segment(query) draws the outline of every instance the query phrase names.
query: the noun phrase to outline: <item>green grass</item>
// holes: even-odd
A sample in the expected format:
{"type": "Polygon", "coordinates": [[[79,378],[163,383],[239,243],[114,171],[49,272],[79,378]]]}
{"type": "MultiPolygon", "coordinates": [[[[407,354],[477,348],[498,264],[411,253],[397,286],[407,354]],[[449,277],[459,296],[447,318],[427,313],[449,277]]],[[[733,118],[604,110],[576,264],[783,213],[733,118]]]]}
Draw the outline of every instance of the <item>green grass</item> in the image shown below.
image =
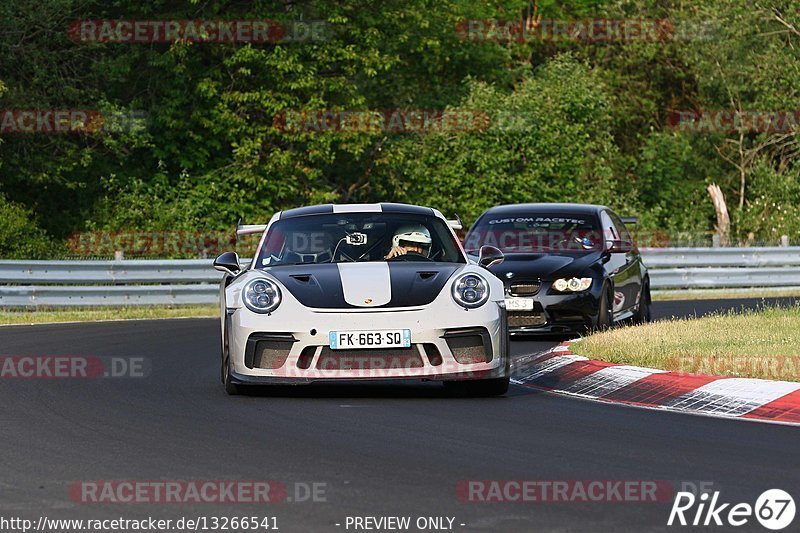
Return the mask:
{"type": "Polygon", "coordinates": [[[660,321],[640,326],[629,326],[591,335],[572,345],[572,352],[587,357],[617,363],[682,372],[738,377],[747,377],[780,380],[800,381],[800,305],[793,307],[770,307],[755,311],[729,312],[698,318],[660,321]]]}
{"type": "Polygon", "coordinates": [[[217,305],[208,305],[206,306],[147,307],[100,308],[78,309],[55,309],[27,311],[12,311],[6,310],[0,311],[0,325],[34,324],[60,322],[78,322],[139,319],[159,319],[193,317],[217,317],[219,311],[217,305]]]}

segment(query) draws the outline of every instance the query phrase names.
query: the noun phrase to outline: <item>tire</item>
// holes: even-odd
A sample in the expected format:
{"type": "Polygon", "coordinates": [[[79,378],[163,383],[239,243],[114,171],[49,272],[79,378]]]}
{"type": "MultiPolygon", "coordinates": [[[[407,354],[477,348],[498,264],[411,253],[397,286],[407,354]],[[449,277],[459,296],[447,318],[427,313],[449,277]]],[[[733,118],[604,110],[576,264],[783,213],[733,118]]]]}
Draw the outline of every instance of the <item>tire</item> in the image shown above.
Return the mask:
{"type": "Polygon", "coordinates": [[[639,308],[634,316],[634,324],[645,324],[651,322],[651,297],[650,293],[649,280],[646,280],[640,298],[639,308]]]}
{"type": "Polygon", "coordinates": [[[220,378],[220,383],[225,384],[226,377],[227,355],[227,350],[223,347],[221,355],[220,378]]]}
{"type": "Polygon", "coordinates": [[[610,289],[606,288],[603,293],[594,327],[595,331],[604,331],[610,329],[613,324],[613,312],[612,293],[610,289]]]}
{"type": "Polygon", "coordinates": [[[227,338],[227,328],[224,328],[222,336],[221,357],[221,365],[220,378],[225,390],[228,395],[237,395],[241,393],[239,386],[231,380],[230,370],[229,349],[227,338]]]}
{"type": "Polygon", "coordinates": [[[221,374],[221,380],[225,390],[228,395],[237,395],[240,393],[238,385],[233,382],[231,378],[230,365],[230,361],[228,351],[227,335],[225,334],[222,339],[221,374]]]}
{"type": "Polygon", "coordinates": [[[497,378],[480,380],[462,381],[444,381],[444,387],[448,394],[460,397],[487,397],[504,395],[508,390],[510,380],[508,376],[504,378],[497,378]]]}
{"type": "Polygon", "coordinates": [[[226,358],[222,368],[223,380],[224,389],[228,395],[236,395],[240,394],[240,390],[238,385],[232,381],[231,377],[230,368],[230,361],[226,358]]]}
{"type": "Polygon", "coordinates": [[[220,379],[221,383],[225,384],[226,374],[226,366],[228,359],[228,353],[227,330],[227,320],[228,319],[224,318],[225,322],[221,330],[221,350],[220,354],[221,358],[220,375],[220,379]]]}

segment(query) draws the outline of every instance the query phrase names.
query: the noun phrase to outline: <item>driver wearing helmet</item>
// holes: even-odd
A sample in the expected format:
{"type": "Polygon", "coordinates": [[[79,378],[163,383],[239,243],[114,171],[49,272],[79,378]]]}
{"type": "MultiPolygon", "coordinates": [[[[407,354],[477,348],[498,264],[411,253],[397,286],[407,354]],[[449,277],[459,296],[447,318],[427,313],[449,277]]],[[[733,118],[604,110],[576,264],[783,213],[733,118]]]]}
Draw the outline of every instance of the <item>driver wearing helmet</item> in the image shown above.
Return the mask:
{"type": "Polygon", "coordinates": [[[384,258],[387,260],[410,253],[421,255],[425,257],[429,256],[432,241],[429,230],[425,227],[421,225],[415,225],[413,226],[405,226],[398,228],[392,240],[392,247],[384,258]]]}

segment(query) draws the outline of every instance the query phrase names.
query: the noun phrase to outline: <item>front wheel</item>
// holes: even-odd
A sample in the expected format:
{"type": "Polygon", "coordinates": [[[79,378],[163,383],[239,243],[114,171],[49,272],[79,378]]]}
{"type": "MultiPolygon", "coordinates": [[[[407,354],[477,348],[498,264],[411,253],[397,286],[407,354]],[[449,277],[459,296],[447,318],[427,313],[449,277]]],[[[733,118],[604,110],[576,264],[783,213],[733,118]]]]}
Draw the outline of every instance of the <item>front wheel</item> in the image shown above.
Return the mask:
{"type": "Polygon", "coordinates": [[[505,394],[508,391],[510,380],[508,376],[503,378],[496,378],[480,380],[462,381],[444,381],[445,390],[452,395],[462,397],[481,397],[500,396],[505,394]]]}
{"type": "Polygon", "coordinates": [[[237,395],[240,393],[238,385],[232,381],[231,375],[230,364],[229,360],[226,358],[223,363],[222,370],[222,379],[226,393],[229,395],[237,395]]]}
{"type": "Polygon", "coordinates": [[[649,281],[644,284],[640,298],[639,308],[634,316],[634,322],[637,324],[643,324],[651,322],[651,297],[649,285],[649,281]]]}
{"type": "Polygon", "coordinates": [[[613,323],[613,300],[612,291],[608,289],[605,289],[602,294],[598,314],[595,321],[595,331],[603,331],[611,328],[613,323]]]}

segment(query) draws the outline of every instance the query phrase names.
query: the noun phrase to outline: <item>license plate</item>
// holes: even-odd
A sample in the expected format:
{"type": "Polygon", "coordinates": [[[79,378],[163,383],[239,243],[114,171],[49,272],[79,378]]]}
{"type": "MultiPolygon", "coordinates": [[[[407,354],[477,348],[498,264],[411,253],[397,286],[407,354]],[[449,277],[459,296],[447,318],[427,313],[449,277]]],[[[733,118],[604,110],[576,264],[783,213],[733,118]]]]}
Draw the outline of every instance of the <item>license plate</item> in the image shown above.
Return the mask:
{"type": "Polygon", "coordinates": [[[506,298],[505,301],[506,305],[506,309],[510,311],[528,311],[533,310],[534,306],[534,300],[531,298],[506,298]]]}
{"type": "Polygon", "coordinates": [[[329,345],[331,349],[356,349],[379,348],[407,348],[411,346],[411,329],[400,329],[398,330],[369,330],[347,331],[333,331],[329,332],[329,345]]]}

